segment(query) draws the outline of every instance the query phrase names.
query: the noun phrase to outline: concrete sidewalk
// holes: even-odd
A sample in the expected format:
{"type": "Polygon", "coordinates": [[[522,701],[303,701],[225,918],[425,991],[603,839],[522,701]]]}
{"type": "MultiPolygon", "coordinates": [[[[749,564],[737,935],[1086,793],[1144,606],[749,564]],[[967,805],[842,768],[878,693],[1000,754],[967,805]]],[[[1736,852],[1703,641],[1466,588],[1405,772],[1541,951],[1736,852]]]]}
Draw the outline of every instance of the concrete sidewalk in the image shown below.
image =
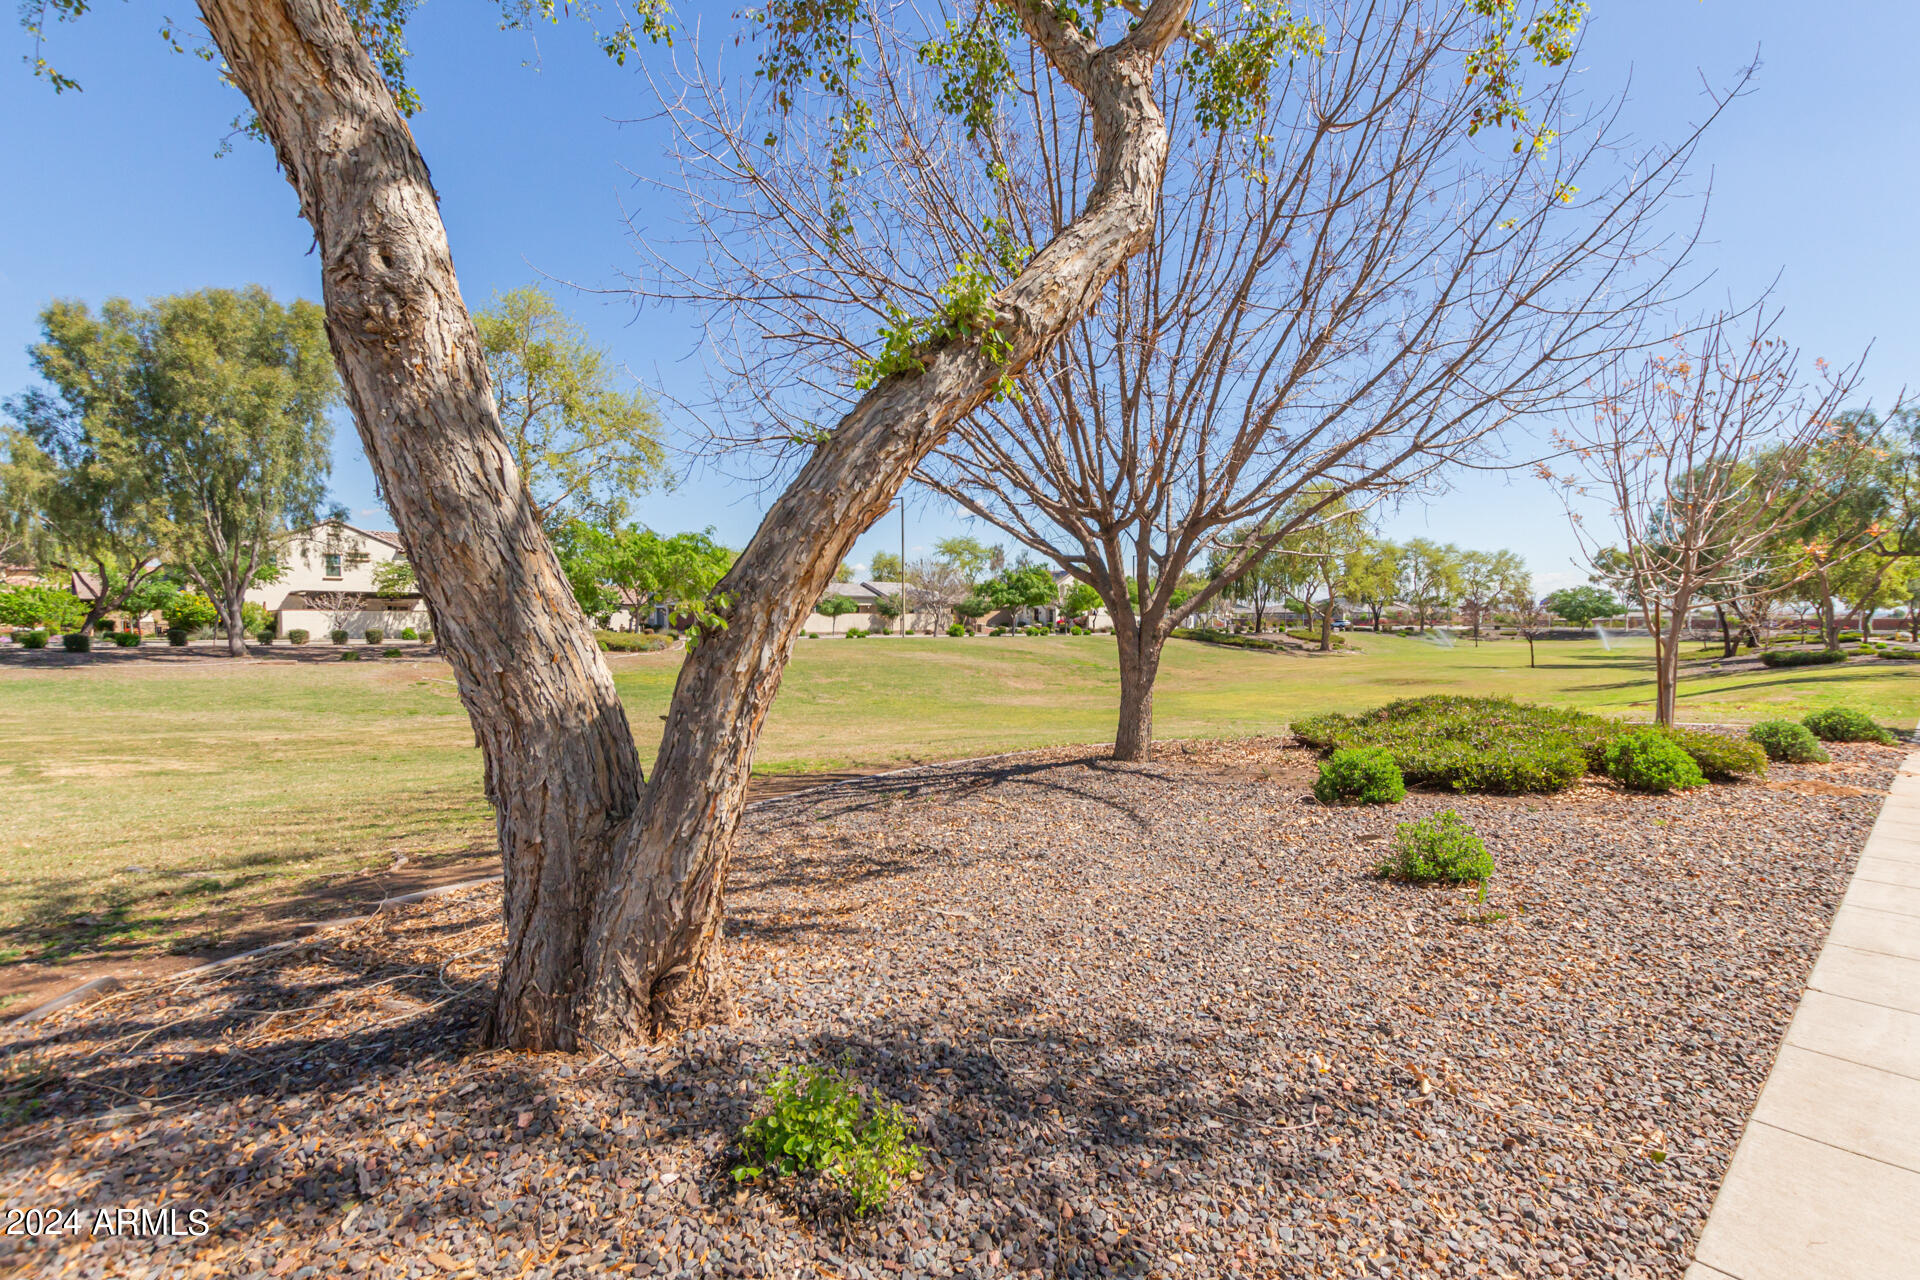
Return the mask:
{"type": "Polygon", "coordinates": [[[1686,1280],[1920,1280],[1920,752],[1900,767],[1710,1214],[1686,1280]]]}

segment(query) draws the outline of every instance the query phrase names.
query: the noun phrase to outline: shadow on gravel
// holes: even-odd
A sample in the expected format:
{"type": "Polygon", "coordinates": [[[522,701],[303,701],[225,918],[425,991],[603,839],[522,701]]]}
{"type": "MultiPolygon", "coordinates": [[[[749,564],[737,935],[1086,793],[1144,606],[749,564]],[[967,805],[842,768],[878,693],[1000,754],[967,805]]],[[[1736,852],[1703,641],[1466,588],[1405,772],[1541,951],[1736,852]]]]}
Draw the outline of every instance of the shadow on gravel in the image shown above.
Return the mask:
{"type": "MultiPolygon", "coordinates": [[[[911,773],[869,777],[842,784],[822,799],[795,798],[791,803],[816,805],[815,815],[822,819],[872,812],[901,801],[948,800],[983,791],[1011,791],[1017,799],[1022,792],[1085,800],[1124,818],[1142,831],[1151,827],[1149,816],[1137,806],[1120,801],[1111,792],[1065,780],[1073,772],[1089,772],[1099,775],[1138,773],[1162,779],[1170,772],[1159,764],[1125,764],[1113,761],[1104,750],[1091,750],[1084,754],[1040,761],[1010,759],[1006,764],[983,762],[926,766],[911,773]]],[[[785,801],[769,801],[770,808],[785,801]]]]}

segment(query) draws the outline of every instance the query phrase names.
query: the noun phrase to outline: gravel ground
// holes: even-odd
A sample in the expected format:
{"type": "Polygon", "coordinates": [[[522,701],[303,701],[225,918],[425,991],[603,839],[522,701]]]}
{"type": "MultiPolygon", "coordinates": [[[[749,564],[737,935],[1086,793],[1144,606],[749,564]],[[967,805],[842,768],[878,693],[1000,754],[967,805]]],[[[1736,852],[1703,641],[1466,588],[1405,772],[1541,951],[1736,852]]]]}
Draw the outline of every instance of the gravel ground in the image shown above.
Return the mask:
{"type": "Polygon", "coordinates": [[[1129,767],[1063,750],[860,781],[760,806],[745,823],[728,918],[742,1019],[628,1060],[475,1052],[470,1045],[500,940],[495,891],[449,895],[195,983],[143,987],[54,1019],[7,1045],[0,1088],[0,1209],[82,1211],[78,1233],[0,1236],[0,1269],[40,1276],[849,1276],[1679,1276],[1901,751],[1839,746],[1832,766],[1776,766],[1771,781],[1669,798],[1629,797],[1600,782],[1549,799],[1412,796],[1396,809],[1323,809],[1310,800],[1311,756],[1275,742],[1170,745],[1156,764],[1129,767]],[[804,1187],[737,1188],[725,1177],[731,1143],[768,1073],[783,1063],[847,1059],[873,1089],[904,1104],[928,1153],[925,1171],[878,1221],[844,1223],[804,1187]],[[1397,822],[1453,805],[1484,834],[1499,866],[1487,896],[1384,882],[1369,874],[1397,822]],[[206,1234],[148,1237],[138,1222],[95,1230],[101,1207],[206,1213],[206,1234]]]}

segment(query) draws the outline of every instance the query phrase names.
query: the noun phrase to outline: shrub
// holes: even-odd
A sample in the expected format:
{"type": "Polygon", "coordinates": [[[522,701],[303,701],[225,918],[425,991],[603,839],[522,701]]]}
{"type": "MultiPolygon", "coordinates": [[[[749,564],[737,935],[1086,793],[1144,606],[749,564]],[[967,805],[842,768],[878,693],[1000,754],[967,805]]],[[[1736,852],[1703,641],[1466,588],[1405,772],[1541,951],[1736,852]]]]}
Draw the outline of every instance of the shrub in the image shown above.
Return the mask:
{"type": "Polygon", "coordinates": [[[162,608],[162,615],[170,631],[181,630],[189,633],[210,627],[219,621],[218,610],[207,597],[195,591],[188,590],[177,593],[162,608]]]}
{"type": "Polygon", "coordinates": [[[1805,725],[1787,720],[1773,720],[1755,724],[1749,731],[1750,738],[1763,749],[1770,760],[1794,763],[1828,763],[1831,757],[1805,725]]]}
{"type": "Polygon", "coordinates": [[[1829,742],[1872,742],[1890,745],[1896,741],[1895,736],[1864,713],[1846,708],[1828,708],[1808,714],[1801,723],[1817,738],[1829,742]]]}
{"type": "Polygon", "coordinates": [[[431,642],[433,639],[433,631],[429,628],[420,628],[418,638],[423,642],[431,642]]]}
{"type": "Polygon", "coordinates": [[[187,629],[171,627],[167,633],[168,644],[173,647],[184,647],[188,644],[190,634],[187,629]]]}
{"type": "Polygon", "coordinates": [[[1763,665],[1772,668],[1784,668],[1831,664],[1845,662],[1845,653],[1835,650],[1823,650],[1791,649],[1787,650],[1769,650],[1762,653],[1760,659],[1763,665]]]}
{"type": "Polygon", "coordinates": [[[115,644],[121,647],[138,647],[142,641],[142,637],[138,632],[130,631],[112,632],[112,638],[115,644]]]}
{"type": "Polygon", "coordinates": [[[1390,752],[1378,747],[1336,749],[1321,765],[1319,776],[1312,789],[1316,799],[1327,805],[1344,803],[1391,804],[1400,802],[1406,795],[1403,775],[1390,752]]]}
{"type": "Polygon", "coordinates": [[[277,636],[277,628],[270,626],[259,629],[257,638],[262,645],[271,645],[277,636]]]}
{"type": "Polygon", "coordinates": [[[383,650],[383,657],[398,657],[403,656],[403,651],[396,647],[390,647],[383,650]]]}
{"type": "Polygon", "coordinates": [[[305,629],[293,629],[288,632],[287,640],[296,645],[303,645],[307,643],[310,637],[309,631],[305,629]]]}
{"type": "Polygon", "coordinates": [[[858,639],[867,637],[867,631],[860,628],[849,628],[846,634],[847,638],[852,639],[858,639]]]}
{"type": "Polygon", "coordinates": [[[340,661],[360,661],[360,654],[356,651],[348,650],[340,654],[340,661]]]}
{"type": "Polygon", "coordinates": [[[665,648],[670,641],[661,635],[608,631],[596,632],[596,637],[602,650],[612,652],[648,652],[665,648]]]}
{"type": "Polygon", "coordinates": [[[329,635],[332,642],[336,645],[343,645],[347,644],[350,637],[348,632],[344,629],[337,628],[330,631],[329,635]]]}
{"type": "Polygon", "coordinates": [[[768,1112],[744,1126],[739,1144],[747,1160],[731,1170],[735,1180],[814,1173],[823,1175],[849,1198],[854,1216],[866,1216],[884,1207],[898,1183],[920,1169],[922,1150],[906,1141],[906,1122],[898,1104],[865,1104],[848,1072],[836,1068],[803,1066],[782,1071],[767,1092],[768,1112]]]}
{"type": "Polygon", "coordinates": [[[415,628],[407,627],[400,632],[399,638],[403,640],[415,640],[419,639],[419,633],[415,628]]]}
{"type": "Polygon", "coordinates": [[[1751,741],[1712,731],[1692,729],[1672,729],[1660,731],[1688,754],[1707,779],[1718,782],[1732,781],[1743,777],[1765,775],[1767,754],[1760,745],[1751,741]]]}
{"type": "Polygon", "coordinates": [[[806,638],[811,639],[815,639],[819,638],[817,633],[807,632],[806,634],[806,638]]]}
{"type": "Polygon", "coordinates": [[[90,652],[92,647],[92,636],[77,632],[69,632],[61,637],[61,642],[64,650],[71,653],[90,652]]]}
{"type": "Polygon", "coordinates": [[[1607,775],[1630,789],[1659,794],[1705,786],[1706,778],[1700,767],[1686,751],[1668,735],[1652,728],[1643,728],[1622,734],[1607,744],[1605,751],[1607,775]]]}
{"type": "Polygon", "coordinates": [[[950,637],[960,638],[966,634],[966,628],[961,624],[956,623],[950,624],[945,633],[950,637]]]}
{"type": "Polygon", "coordinates": [[[1397,825],[1393,855],[1378,867],[1378,874],[1418,882],[1440,881],[1457,882],[1486,881],[1495,868],[1483,840],[1450,808],[1431,817],[1397,825]]]}
{"type": "Polygon", "coordinates": [[[49,641],[49,633],[43,630],[33,630],[24,632],[16,632],[14,638],[22,647],[35,650],[44,649],[49,641]]]}
{"type": "Polygon", "coordinates": [[[365,629],[363,636],[363,643],[370,645],[382,644],[385,638],[385,631],[380,628],[369,627],[365,629]]]}

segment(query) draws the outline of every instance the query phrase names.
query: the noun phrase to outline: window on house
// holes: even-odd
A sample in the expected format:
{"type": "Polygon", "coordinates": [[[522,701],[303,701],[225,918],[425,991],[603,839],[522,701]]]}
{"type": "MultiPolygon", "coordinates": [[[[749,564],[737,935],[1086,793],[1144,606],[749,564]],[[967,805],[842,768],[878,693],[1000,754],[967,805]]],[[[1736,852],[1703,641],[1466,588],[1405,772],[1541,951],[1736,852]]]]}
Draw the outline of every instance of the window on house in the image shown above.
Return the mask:
{"type": "Polygon", "coordinates": [[[323,557],[323,576],[328,579],[340,579],[342,575],[342,556],[337,553],[325,553],[323,557]]]}

